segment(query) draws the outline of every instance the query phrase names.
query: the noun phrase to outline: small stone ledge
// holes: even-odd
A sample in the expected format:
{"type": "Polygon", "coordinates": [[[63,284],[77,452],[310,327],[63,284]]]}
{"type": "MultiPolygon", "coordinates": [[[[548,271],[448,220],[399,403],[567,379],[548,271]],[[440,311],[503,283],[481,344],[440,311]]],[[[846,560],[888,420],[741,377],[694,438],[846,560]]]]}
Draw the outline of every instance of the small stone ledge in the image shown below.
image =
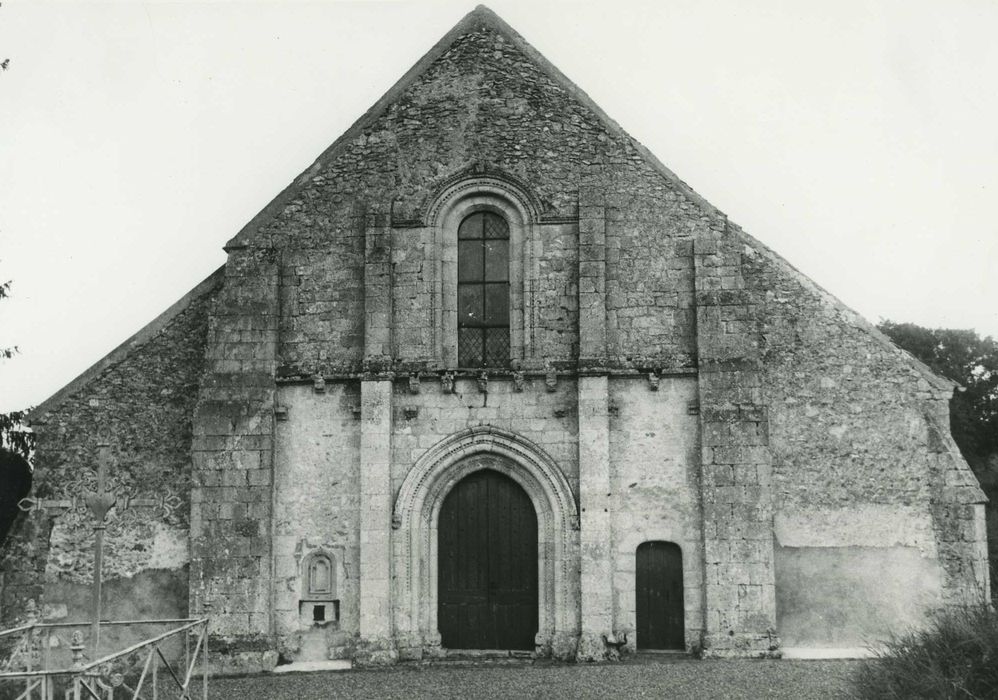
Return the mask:
{"type": "Polygon", "coordinates": [[[336,660],[296,662],[277,666],[271,671],[275,674],[292,673],[344,671],[352,669],[353,665],[350,660],[345,660],[340,659],[336,660]]]}
{"type": "Polygon", "coordinates": [[[835,659],[862,659],[873,658],[877,656],[878,650],[874,648],[864,647],[825,648],[803,647],[784,647],[782,651],[782,659],[789,660],[812,660],[835,659]]]}

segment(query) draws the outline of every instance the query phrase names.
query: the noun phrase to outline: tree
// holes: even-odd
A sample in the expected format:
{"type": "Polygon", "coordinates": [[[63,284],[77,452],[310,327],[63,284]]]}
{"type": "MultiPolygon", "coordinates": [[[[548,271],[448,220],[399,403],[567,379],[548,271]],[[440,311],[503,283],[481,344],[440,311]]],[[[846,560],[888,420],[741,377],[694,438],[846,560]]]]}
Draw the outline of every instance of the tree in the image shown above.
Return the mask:
{"type": "MultiPolygon", "coordinates": [[[[7,450],[19,455],[26,459],[30,459],[31,452],[34,446],[34,434],[25,429],[24,420],[27,413],[26,409],[0,414],[0,449],[7,450]]],[[[15,345],[10,347],[0,347],[0,360],[9,360],[19,351],[15,345]]],[[[8,298],[11,281],[0,283],[0,300],[8,298]]]]}
{"type": "Polygon", "coordinates": [[[961,387],[954,395],[950,403],[952,435],[966,460],[980,477],[991,457],[998,457],[998,343],[989,336],[982,338],[972,330],[942,329],[929,329],[908,323],[897,323],[886,320],[877,325],[891,340],[927,365],[935,372],[958,383],[961,387]]]}
{"type": "MultiPolygon", "coordinates": [[[[19,513],[17,503],[30,492],[32,474],[29,461],[34,445],[35,436],[23,425],[27,410],[20,410],[0,414],[0,545],[5,539],[8,531],[19,513]]],[[[17,346],[0,348],[0,360],[8,360],[17,353],[17,346]]],[[[0,283],[0,300],[8,298],[11,282],[0,283]]]]}

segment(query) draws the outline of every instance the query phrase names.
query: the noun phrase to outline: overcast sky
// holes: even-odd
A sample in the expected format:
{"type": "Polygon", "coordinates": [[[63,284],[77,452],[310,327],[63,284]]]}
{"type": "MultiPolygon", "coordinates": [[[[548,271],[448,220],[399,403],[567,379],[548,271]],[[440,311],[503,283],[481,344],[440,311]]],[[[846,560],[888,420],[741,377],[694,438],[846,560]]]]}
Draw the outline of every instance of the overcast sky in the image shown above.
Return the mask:
{"type": "MultiPolygon", "coordinates": [[[[22,354],[0,365],[0,411],[39,403],[131,335],[225,262],[222,245],[368,108],[474,5],[468,2],[368,2],[50,4],[5,1],[0,9],[0,59],[10,57],[10,68],[0,76],[0,280],[13,278],[12,298],[0,303],[0,345],[18,344],[22,354]]],[[[998,337],[998,228],[992,206],[998,187],[998,5],[994,0],[812,1],[495,2],[489,5],[673,171],[745,229],[873,322],[886,318],[930,326],[969,328],[998,337]]]]}

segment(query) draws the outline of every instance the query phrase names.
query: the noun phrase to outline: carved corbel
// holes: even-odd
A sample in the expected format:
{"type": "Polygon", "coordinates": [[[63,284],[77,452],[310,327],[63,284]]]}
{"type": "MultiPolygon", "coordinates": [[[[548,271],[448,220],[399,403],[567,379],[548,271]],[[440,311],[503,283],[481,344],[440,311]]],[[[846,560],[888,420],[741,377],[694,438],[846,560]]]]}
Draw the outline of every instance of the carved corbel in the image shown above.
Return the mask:
{"type": "Polygon", "coordinates": [[[454,382],[455,378],[453,372],[444,372],[441,376],[441,388],[443,393],[449,394],[453,394],[455,390],[454,387],[454,382]]]}
{"type": "Polygon", "coordinates": [[[556,391],[557,383],[557,372],[553,369],[548,369],[545,379],[545,384],[547,392],[552,393],[556,391]]]}
{"type": "Polygon", "coordinates": [[[512,376],[513,382],[513,387],[515,392],[522,392],[524,389],[524,375],[522,371],[515,371],[512,376]]]}

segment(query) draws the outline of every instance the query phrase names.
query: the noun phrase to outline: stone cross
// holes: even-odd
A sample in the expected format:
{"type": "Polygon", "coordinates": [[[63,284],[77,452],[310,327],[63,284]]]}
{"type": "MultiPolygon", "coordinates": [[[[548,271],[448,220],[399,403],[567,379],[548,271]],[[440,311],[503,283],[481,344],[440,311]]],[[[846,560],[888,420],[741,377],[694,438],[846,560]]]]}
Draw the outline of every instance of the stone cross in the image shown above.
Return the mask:
{"type": "Polygon", "coordinates": [[[98,654],[100,639],[100,625],[102,596],[101,592],[102,584],[103,538],[106,527],[105,523],[108,511],[115,506],[116,500],[115,494],[106,487],[107,465],[110,460],[110,448],[105,442],[99,445],[99,453],[97,471],[97,487],[95,491],[85,495],[84,499],[95,520],[94,561],[92,618],[92,629],[93,651],[95,659],[98,654]]]}
{"type": "Polygon", "coordinates": [[[108,512],[115,507],[118,512],[134,508],[152,508],[167,514],[180,505],[179,499],[169,493],[161,493],[154,497],[135,497],[129,494],[117,494],[108,487],[108,468],[112,461],[109,444],[102,442],[98,444],[98,462],[96,470],[97,484],[95,491],[82,494],[82,498],[50,499],[27,497],[18,502],[18,509],[27,513],[42,511],[51,512],[57,515],[68,510],[75,510],[82,501],[93,516],[95,523],[94,566],[91,619],[93,647],[93,653],[97,655],[100,639],[100,621],[102,613],[102,590],[103,542],[108,512]]]}

